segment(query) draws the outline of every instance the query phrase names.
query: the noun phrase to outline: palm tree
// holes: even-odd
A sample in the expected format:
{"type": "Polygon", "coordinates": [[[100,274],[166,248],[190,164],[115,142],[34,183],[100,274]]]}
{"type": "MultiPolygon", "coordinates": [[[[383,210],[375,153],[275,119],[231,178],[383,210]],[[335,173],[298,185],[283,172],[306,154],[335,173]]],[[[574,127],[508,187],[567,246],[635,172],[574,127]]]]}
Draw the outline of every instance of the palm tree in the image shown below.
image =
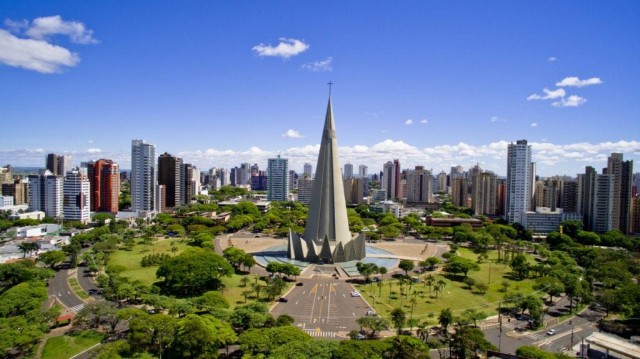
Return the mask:
{"type": "Polygon", "coordinates": [[[425,279],[424,282],[425,286],[429,288],[429,293],[431,296],[431,290],[435,282],[435,278],[433,275],[429,274],[425,279]]]}
{"type": "Polygon", "coordinates": [[[381,275],[381,280],[384,280],[384,276],[387,272],[387,268],[383,266],[380,266],[378,269],[378,273],[382,274],[381,275]]]}
{"type": "Polygon", "coordinates": [[[35,242],[23,242],[17,245],[17,246],[19,250],[23,253],[23,258],[26,258],[26,253],[32,254],[30,253],[39,249],[39,245],[35,242]]]}

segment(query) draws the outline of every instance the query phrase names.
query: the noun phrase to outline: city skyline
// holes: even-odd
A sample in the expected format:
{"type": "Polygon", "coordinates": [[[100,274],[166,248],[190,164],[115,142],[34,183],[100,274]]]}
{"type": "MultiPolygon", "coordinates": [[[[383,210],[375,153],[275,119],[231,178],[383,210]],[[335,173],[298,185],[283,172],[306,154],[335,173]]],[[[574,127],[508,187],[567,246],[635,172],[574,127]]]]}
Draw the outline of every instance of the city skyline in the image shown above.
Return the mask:
{"type": "Polygon", "coordinates": [[[595,2],[529,2],[485,4],[473,3],[430,4],[410,1],[401,7],[380,3],[351,2],[242,4],[196,2],[183,7],[171,2],[157,2],[150,11],[145,4],[127,4],[126,11],[116,5],[74,3],[54,4],[26,2],[0,4],[0,92],[0,117],[6,125],[0,137],[0,165],[43,167],[47,152],[73,155],[73,164],[107,157],[119,163],[121,169],[130,169],[130,140],[137,137],[157,146],[157,153],[169,152],[202,170],[214,167],[232,168],[246,162],[266,168],[267,159],[279,155],[289,159],[290,168],[302,173],[303,164],[318,157],[323,105],[328,89],[324,84],[333,81],[333,99],[340,136],[340,163],[366,164],[371,174],[381,171],[385,162],[399,158],[403,169],[422,165],[436,173],[461,164],[465,170],[477,164],[502,176],[506,175],[507,144],[527,139],[539,176],[575,175],[591,165],[599,171],[607,165],[607,156],[618,151],[627,159],[640,161],[639,107],[633,95],[640,91],[640,46],[635,40],[640,32],[640,3],[628,1],[612,5],[595,2]],[[274,18],[287,18],[287,22],[274,22],[274,18]]]}

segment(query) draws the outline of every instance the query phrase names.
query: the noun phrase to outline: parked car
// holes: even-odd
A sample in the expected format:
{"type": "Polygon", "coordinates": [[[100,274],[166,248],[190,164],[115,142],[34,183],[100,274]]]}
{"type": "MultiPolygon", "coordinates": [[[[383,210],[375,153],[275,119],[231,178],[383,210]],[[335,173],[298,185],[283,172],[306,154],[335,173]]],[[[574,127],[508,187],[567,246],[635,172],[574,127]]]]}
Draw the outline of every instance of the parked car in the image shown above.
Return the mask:
{"type": "Polygon", "coordinates": [[[284,302],[284,303],[288,302],[288,298],[284,297],[280,297],[279,300],[279,302],[284,302]]]}
{"type": "Polygon", "coordinates": [[[376,312],[372,310],[368,310],[366,313],[366,316],[377,316],[377,313],[376,312]]]}
{"type": "Polygon", "coordinates": [[[354,297],[361,297],[361,294],[357,291],[353,291],[352,293],[351,291],[351,296],[354,297]]]}
{"type": "Polygon", "coordinates": [[[556,329],[549,329],[546,334],[550,336],[555,335],[557,333],[556,329]]]}
{"type": "Polygon", "coordinates": [[[296,283],[296,286],[302,286],[305,284],[303,282],[300,282],[296,283]]]}

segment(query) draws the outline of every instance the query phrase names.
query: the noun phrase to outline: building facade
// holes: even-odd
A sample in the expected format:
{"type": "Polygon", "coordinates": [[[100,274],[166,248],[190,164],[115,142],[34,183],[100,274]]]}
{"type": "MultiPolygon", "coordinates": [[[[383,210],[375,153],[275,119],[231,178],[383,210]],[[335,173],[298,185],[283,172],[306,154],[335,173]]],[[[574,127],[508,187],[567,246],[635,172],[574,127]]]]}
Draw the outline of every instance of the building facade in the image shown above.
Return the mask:
{"type": "Polygon", "coordinates": [[[105,159],[101,159],[94,162],[94,161],[87,163],[87,175],[90,185],[90,197],[89,201],[91,211],[98,212],[109,212],[114,214],[118,212],[119,208],[120,180],[119,165],[111,160],[105,159]]]}
{"type": "Polygon", "coordinates": [[[76,168],[67,172],[64,178],[63,193],[64,191],[63,210],[65,221],[77,221],[87,224],[90,220],[90,197],[91,199],[90,183],[89,179],[85,171],[76,168]]]}
{"type": "Polygon", "coordinates": [[[146,143],[142,140],[132,139],[131,164],[131,177],[130,181],[131,197],[131,207],[134,212],[148,212],[157,211],[157,171],[156,162],[155,145],[146,143]]]}
{"type": "Polygon", "coordinates": [[[56,218],[61,218],[63,215],[63,177],[54,175],[48,170],[40,175],[29,175],[29,211],[43,211],[47,217],[56,218]]]}
{"type": "Polygon", "coordinates": [[[532,176],[531,147],[526,140],[519,140],[515,143],[508,144],[506,195],[505,203],[506,217],[507,223],[519,223],[524,225],[526,220],[525,213],[530,210],[533,191],[532,176]]]}
{"type": "Polygon", "coordinates": [[[267,176],[267,199],[270,201],[284,201],[288,200],[289,186],[289,174],[288,159],[282,158],[278,155],[277,157],[268,159],[267,176]]]}
{"type": "Polygon", "coordinates": [[[433,192],[431,188],[432,185],[431,172],[423,167],[425,166],[415,166],[414,170],[408,170],[406,174],[407,191],[406,194],[406,202],[412,204],[420,204],[429,203],[433,192]]]}

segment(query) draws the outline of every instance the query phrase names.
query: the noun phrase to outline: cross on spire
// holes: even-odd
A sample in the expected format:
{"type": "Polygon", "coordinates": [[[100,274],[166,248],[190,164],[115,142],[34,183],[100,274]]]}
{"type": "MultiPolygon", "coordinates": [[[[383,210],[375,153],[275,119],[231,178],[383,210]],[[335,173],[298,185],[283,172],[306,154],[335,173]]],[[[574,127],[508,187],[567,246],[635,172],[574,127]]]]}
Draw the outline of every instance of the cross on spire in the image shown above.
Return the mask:
{"type": "Polygon", "coordinates": [[[331,96],[331,91],[333,83],[334,82],[330,81],[327,83],[329,86],[329,96],[331,96]]]}

